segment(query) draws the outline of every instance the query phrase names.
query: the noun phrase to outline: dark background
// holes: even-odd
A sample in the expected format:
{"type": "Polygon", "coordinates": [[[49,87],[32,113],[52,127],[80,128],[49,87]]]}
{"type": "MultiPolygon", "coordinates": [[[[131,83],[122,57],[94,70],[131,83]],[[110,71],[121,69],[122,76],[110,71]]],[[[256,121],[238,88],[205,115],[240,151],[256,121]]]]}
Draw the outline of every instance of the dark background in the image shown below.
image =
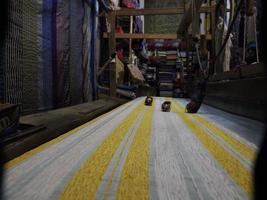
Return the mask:
{"type": "MultiPolygon", "coordinates": [[[[256,163],[254,174],[254,186],[255,200],[263,199],[267,199],[267,172],[266,174],[267,168],[267,138],[265,133],[265,137],[260,149],[260,151],[257,158],[256,163]]],[[[7,27],[8,16],[7,9],[8,0],[1,0],[0,3],[0,50],[2,50],[2,46],[7,27]]],[[[2,181],[3,176],[2,147],[2,133],[0,136],[1,147],[0,145],[0,162],[1,160],[0,167],[0,199],[2,199],[2,181]]],[[[262,40],[264,49],[264,54],[265,64],[267,60],[266,58],[267,50],[266,52],[267,46],[267,38],[262,36],[262,40]]],[[[264,11],[266,8],[266,4],[267,4],[266,0],[262,0],[262,14],[261,19],[265,19],[266,15],[264,11]]],[[[263,36],[267,35],[267,31],[265,26],[264,20],[261,20],[261,27],[262,34],[259,35],[263,36]]],[[[266,112],[267,114],[267,108],[264,108],[266,112]]],[[[267,134],[267,129],[266,132],[267,134]]]]}
{"type": "MultiPolygon", "coordinates": [[[[267,130],[266,128],[264,140],[260,148],[260,151],[257,158],[254,173],[254,188],[255,200],[263,199],[267,199],[267,171],[267,130]]],[[[262,34],[260,34],[262,38],[260,39],[263,43],[264,60],[265,66],[266,68],[267,54],[267,36],[266,38],[267,31],[265,25],[266,27],[266,22],[264,22],[266,18],[266,8],[267,2],[263,0],[261,1],[262,5],[262,9],[261,24],[261,28],[262,34]]],[[[267,113],[267,108],[264,108],[266,113],[267,113]]],[[[265,125],[267,125],[267,121],[266,120],[265,125]]]]}
{"type": "MultiPolygon", "coordinates": [[[[2,46],[5,34],[6,34],[7,27],[8,15],[8,11],[7,13],[8,7],[8,0],[1,0],[0,5],[0,51],[2,51],[2,46]]],[[[2,199],[2,195],[3,173],[3,163],[2,146],[2,133],[0,133],[0,199],[2,199]]]]}

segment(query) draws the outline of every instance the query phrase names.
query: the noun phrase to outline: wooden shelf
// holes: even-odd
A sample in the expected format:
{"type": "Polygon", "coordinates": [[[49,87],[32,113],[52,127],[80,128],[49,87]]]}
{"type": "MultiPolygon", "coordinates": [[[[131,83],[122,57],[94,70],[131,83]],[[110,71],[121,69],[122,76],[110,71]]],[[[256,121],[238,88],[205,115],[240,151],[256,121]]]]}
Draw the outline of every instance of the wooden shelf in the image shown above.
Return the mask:
{"type": "MultiPolygon", "coordinates": [[[[131,33],[133,34],[127,33],[115,33],[115,38],[118,39],[177,39],[179,38],[177,34],[152,34],[136,33],[131,33]]],[[[103,37],[106,38],[108,38],[108,33],[103,33],[103,37]]],[[[211,40],[211,35],[207,35],[206,38],[207,40],[211,40]]]]}
{"type": "MultiPolygon", "coordinates": [[[[131,16],[150,15],[169,15],[184,14],[184,7],[180,6],[181,7],[169,8],[155,8],[137,9],[126,9],[124,8],[119,10],[111,11],[112,12],[117,16],[131,16]]],[[[211,6],[202,6],[199,11],[200,13],[211,12],[212,12],[213,7],[211,6]]]]}

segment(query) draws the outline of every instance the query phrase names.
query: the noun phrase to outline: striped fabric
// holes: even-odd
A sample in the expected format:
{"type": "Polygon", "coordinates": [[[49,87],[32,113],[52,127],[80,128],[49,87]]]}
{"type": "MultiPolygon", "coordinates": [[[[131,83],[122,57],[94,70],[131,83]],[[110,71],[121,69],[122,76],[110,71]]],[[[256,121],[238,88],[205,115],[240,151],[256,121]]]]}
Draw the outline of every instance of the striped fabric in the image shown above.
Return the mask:
{"type": "Polygon", "coordinates": [[[246,200],[253,199],[253,169],[259,143],[256,141],[255,132],[260,140],[264,135],[264,124],[243,117],[237,116],[203,105],[200,110],[199,114],[191,115],[185,113],[184,110],[188,100],[154,97],[151,107],[144,105],[145,98],[141,97],[127,103],[28,152],[5,164],[5,186],[3,190],[3,198],[8,200],[33,199],[51,200],[94,199],[143,200],[154,199],[163,200],[167,199],[172,200],[230,200],[239,199],[246,200]],[[171,112],[161,112],[161,105],[166,100],[171,101],[171,112]],[[243,126],[244,122],[251,126],[243,126]]]}
{"type": "Polygon", "coordinates": [[[91,80],[93,76],[90,73],[92,67],[92,74],[96,66],[97,62],[91,62],[90,52],[92,40],[91,36],[92,8],[91,2],[82,1],[54,0],[10,0],[9,10],[8,33],[1,53],[0,84],[0,99],[6,102],[22,104],[24,113],[30,113],[42,110],[47,110],[55,108],[67,106],[89,101],[92,99],[92,91],[91,80]]]}
{"type": "Polygon", "coordinates": [[[91,32],[90,27],[88,27],[89,22],[90,24],[90,15],[91,10],[88,4],[84,4],[84,8],[83,27],[83,42],[82,47],[83,51],[82,56],[83,54],[83,66],[82,64],[83,74],[82,85],[83,91],[82,95],[83,101],[87,101],[91,99],[92,97],[90,94],[91,88],[90,79],[89,81],[90,73],[89,69],[90,61],[90,46],[88,46],[91,40],[91,32]]]}
{"type": "Polygon", "coordinates": [[[77,104],[82,102],[82,84],[83,72],[82,68],[83,62],[83,49],[81,48],[83,43],[83,23],[84,9],[84,5],[83,1],[70,1],[70,47],[71,45],[70,52],[70,65],[72,66],[70,69],[70,91],[71,103],[72,105],[77,104]]]}
{"type": "Polygon", "coordinates": [[[53,108],[53,81],[52,54],[52,36],[51,32],[52,26],[52,0],[45,0],[47,1],[43,1],[42,12],[42,42],[41,55],[42,75],[40,83],[41,91],[41,108],[45,109],[49,109],[53,108]]]}
{"type": "Polygon", "coordinates": [[[70,101],[69,90],[70,85],[69,87],[70,82],[69,77],[69,53],[70,49],[69,38],[69,2],[65,0],[58,0],[57,3],[56,33],[57,39],[57,57],[56,68],[56,85],[57,83],[56,92],[56,102],[58,107],[62,107],[68,105],[69,105],[70,101]]]}

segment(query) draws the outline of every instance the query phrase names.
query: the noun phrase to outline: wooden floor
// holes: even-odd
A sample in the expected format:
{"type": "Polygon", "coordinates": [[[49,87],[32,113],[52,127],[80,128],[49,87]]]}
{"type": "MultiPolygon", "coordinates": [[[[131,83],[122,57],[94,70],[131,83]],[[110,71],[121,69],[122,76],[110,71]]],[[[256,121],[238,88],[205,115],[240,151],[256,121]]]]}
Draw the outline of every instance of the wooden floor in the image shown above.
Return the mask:
{"type": "Polygon", "coordinates": [[[153,106],[144,106],[144,98],[138,98],[47,143],[7,163],[4,178],[4,199],[87,199],[163,199],[200,200],[217,199],[252,199],[252,171],[257,149],[263,135],[264,125],[259,122],[237,116],[203,105],[198,114],[184,114],[184,107],[186,100],[169,99],[172,103],[171,112],[161,112],[160,107],[165,98],[154,98],[153,106]]]}

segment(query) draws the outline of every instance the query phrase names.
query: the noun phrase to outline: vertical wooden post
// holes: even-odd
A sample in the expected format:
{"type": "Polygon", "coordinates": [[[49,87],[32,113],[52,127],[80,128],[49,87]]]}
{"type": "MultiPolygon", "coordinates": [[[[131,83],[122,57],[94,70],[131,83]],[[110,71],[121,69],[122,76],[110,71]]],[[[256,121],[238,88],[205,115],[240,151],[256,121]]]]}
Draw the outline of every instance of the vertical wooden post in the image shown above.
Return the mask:
{"type": "Polygon", "coordinates": [[[200,33],[200,13],[196,9],[195,4],[192,8],[192,17],[193,15],[192,22],[191,26],[192,28],[192,35],[196,35],[200,33]]]}
{"type": "Polygon", "coordinates": [[[248,16],[252,16],[254,13],[254,5],[255,3],[254,2],[256,1],[252,0],[246,0],[246,15],[248,16]]]}
{"type": "MultiPolygon", "coordinates": [[[[110,25],[109,40],[109,54],[110,56],[116,51],[116,47],[115,30],[115,23],[116,17],[115,13],[111,11],[108,15],[108,20],[110,25]]],[[[110,96],[115,97],[116,95],[116,63],[112,62],[110,64],[110,77],[109,75],[110,81],[110,96]]]]}
{"type": "MultiPolygon", "coordinates": [[[[132,63],[132,40],[130,37],[129,42],[129,63],[132,63]]],[[[133,16],[130,16],[130,34],[134,33],[133,32],[133,16]]]]}
{"type": "Polygon", "coordinates": [[[200,51],[201,55],[206,56],[207,54],[207,42],[206,35],[201,35],[200,38],[200,51]]]}
{"type": "Polygon", "coordinates": [[[216,21],[215,23],[216,17],[215,10],[216,6],[214,1],[212,1],[211,4],[212,4],[211,21],[211,33],[212,39],[211,43],[212,41],[211,48],[211,54],[212,62],[210,64],[210,73],[213,74],[215,73],[215,63],[213,59],[215,58],[215,37],[216,21]]]}

